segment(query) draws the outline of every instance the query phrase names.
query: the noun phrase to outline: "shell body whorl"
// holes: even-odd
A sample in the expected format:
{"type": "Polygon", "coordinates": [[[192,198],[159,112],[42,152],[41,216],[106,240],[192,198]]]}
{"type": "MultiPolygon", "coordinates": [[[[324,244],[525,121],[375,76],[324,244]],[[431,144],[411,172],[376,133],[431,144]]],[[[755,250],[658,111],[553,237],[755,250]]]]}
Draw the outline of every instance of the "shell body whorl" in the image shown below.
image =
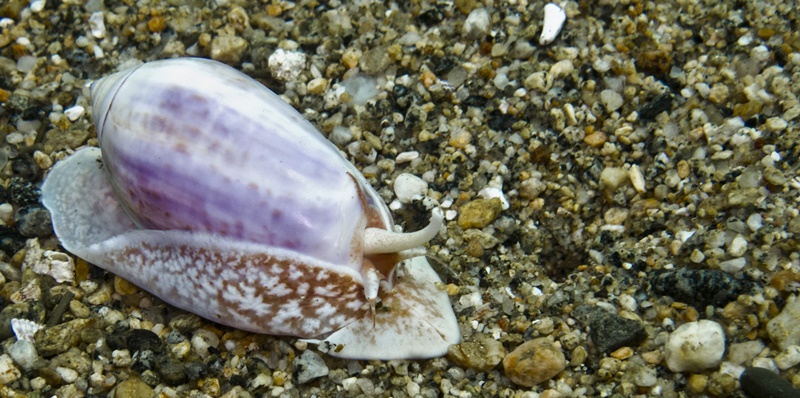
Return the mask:
{"type": "Polygon", "coordinates": [[[220,323],[255,332],[323,339],[342,348],[331,355],[364,359],[422,358],[443,355],[461,337],[446,293],[436,287],[439,281],[419,249],[440,231],[443,215],[436,209],[427,228],[413,233],[395,233],[390,211],[359,171],[301,115],[268,89],[235,69],[214,61],[188,58],[153,62],[103,78],[92,85],[93,115],[101,148],[84,148],[55,166],[42,186],[43,202],[52,214],[54,229],[64,247],[76,255],[132,281],[167,302],[220,323]]]}
{"type": "Polygon", "coordinates": [[[387,229],[392,224],[389,210],[360,175],[316,129],[276,95],[248,77],[223,64],[196,59],[147,63],[131,71],[124,71],[100,80],[92,101],[105,113],[95,114],[101,150],[118,197],[137,223],[144,228],[163,230],[184,230],[215,233],[252,242],[294,250],[319,259],[360,268],[360,258],[352,258],[352,242],[362,231],[369,212],[379,215],[382,224],[369,226],[387,229]],[[367,197],[368,209],[361,204],[360,197],[367,197]]]}

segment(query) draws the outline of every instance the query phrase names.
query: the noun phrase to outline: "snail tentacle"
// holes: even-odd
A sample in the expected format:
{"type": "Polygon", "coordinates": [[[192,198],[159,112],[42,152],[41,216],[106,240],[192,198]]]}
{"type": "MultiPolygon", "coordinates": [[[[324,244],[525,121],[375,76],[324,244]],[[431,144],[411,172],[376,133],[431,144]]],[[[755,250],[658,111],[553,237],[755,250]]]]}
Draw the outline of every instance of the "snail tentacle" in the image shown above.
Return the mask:
{"type": "Polygon", "coordinates": [[[418,231],[409,233],[401,233],[375,228],[366,228],[364,236],[363,252],[365,255],[387,253],[399,253],[408,250],[418,248],[422,246],[433,238],[440,230],[444,220],[444,214],[439,208],[433,209],[429,224],[424,228],[418,231]]]}

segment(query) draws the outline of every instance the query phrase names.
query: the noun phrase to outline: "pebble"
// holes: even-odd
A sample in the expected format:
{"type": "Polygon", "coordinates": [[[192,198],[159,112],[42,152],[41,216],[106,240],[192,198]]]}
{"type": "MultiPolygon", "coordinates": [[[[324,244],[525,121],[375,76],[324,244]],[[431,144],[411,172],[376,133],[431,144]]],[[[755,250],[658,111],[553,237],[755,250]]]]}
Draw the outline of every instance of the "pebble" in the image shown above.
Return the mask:
{"type": "Polygon", "coordinates": [[[88,20],[91,32],[94,38],[101,39],[105,37],[106,29],[104,23],[104,16],[102,11],[98,11],[93,13],[92,13],[88,20]]]}
{"type": "Polygon", "coordinates": [[[741,365],[752,359],[762,351],[765,347],[764,343],[759,340],[752,341],[730,344],[727,351],[727,361],[735,365],[741,365]]]}
{"type": "Polygon", "coordinates": [[[683,324],[670,334],[669,339],[665,346],[665,360],[670,370],[674,372],[696,372],[715,367],[721,362],[725,349],[725,334],[720,324],[709,320],[700,320],[700,321],[683,324]]]}
{"type": "Polygon", "coordinates": [[[488,10],[484,8],[477,8],[470,12],[463,25],[463,31],[465,35],[472,37],[476,37],[487,34],[490,30],[491,26],[491,18],[488,10]]]}
{"type": "Polygon", "coordinates": [[[602,170],[599,178],[601,187],[608,193],[612,193],[629,180],[629,172],[623,168],[617,167],[607,167],[602,170]]]}
{"type": "Polygon", "coordinates": [[[719,270],[702,269],[698,270],[683,268],[678,269],[656,272],[650,276],[650,288],[655,294],[671,296],[675,301],[686,303],[697,308],[704,308],[710,304],[721,308],[731,301],[735,300],[739,295],[749,293],[753,287],[753,282],[741,279],[719,270]]]}
{"type": "Polygon", "coordinates": [[[64,114],[69,120],[74,122],[75,121],[79,119],[83,116],[85,112],[85,108],[83,106],[77,105],[75,106],[74,106],[64,110],[64,114]]]}
{"type": "Polygon", "coordinates": [[[774,359],[776,364],[779,369],[784,370],[791,368],[800,363],[800,346],[796,345],[791,345],[785,349],[780,352],[774,359]]]}
{"type": "Polygon", "coordinates": [[[605,309],[595,305],[589,305],[585,304],[576,308],[570,315],[589,328],[589,334],[591,341],[597,349],[598,353],[608,353],[627,346],[631,347],[637,346],[648,336],[643,326],[640,322],[622,317],[605,309]]]}
{"type": "Polygon", "coordinates": [[[800,391],[794,388],[791,383],[773,372],[766,369],[755,367],[747,367],[741,375],[739,379],[742,390],[749,396],[755,398],[767,397],[772,398],[800,398],[800,391]]]}
{"type": "Polygon", "coordinates": [[[764,125],[765,130],[771,132],[775,132],[785,130],[788,126],[787,121],[779,117],[772,117],[767,119],[764,125]]]}
{"type": "Polygon", "coordinates": [[[788,298],[782,311],[767,323],[767,332],[770,338],[782,351],[793,345],[800,345],[800,330],[797,326],[800,321],[800,300],[797,295],[793,295],[788,298]]]}
{"type": "MultiPolygon", "coordinates": [[[[227,36],[218,36],[213,39],[211,45],[210,55],[212,59],[229,64],[238,64],[248,46],[248,42],[244,39],[242,37],[226,35],[227,36]]],[[[291,73],[298,73],[303,70],[301,69],[291,73]]],[[[281,80],[281,79],[273,74],[276,79],[281,80]]],[[[272,70],[271,62],[270,64],[270,69],[272,70]]]]}
{"type": "Polygon", "coordinates": [[[514,383],[525,387],[531,387],[549,380],[565,369],[567,364],[563,353],[560,347],[547,337],[542,337],[523,343],[505,357],[503,361],[504,374],[514,383]]]}
{"type": "Polygon", "coordinates": [[[130,376],[129,378],[121,382],[116,386],[114,396],[116,398],[133,398],[150,397],[154,396],[155,392],[150,386],[136,376],[130,376]]]}
{"type": "Polygon", "coordinates": [[[398,164],[402,164],[407,163],[419,158],[419,154],[420,155],[418,151],[405,151],[407,152],[402,152],[397,155],[395,159],[395,163],[398,164]]]}
{"type": "Polygon", "coordinates": [[[614,112],[621,108],[624,102],[622,95],[615,91],[608,89],[606,89],[600,92],[600,100],[605,109],[610,113],[614,112]]]}
{"type": "Polygon", "coordinates": [[[11,320],[11,327],[14,334],[17,340],[23,340],[33,342],[33,337],[37,331],[43,328],[41,324],[25,319],[15,318],[11,320]]]}
{"type": "Polygon", "coordinates": [[[629,171],[629,177],[634,188],[637,192],[642,193],[646,192],[645,179],[640,167],[637,165],[632,165],[629,171]]]}
{"type": "Polygon", "coordinates": [[[22,376],[22,374],[18,368],[14,365],[13,360],[8,354],[0,355],[0,384],[5,385],[11,384],[22,376]]]}
{"type": "Polygon", "coordinates": [[[543,29],[539,41],[539,45],[546,45],[552,42],[561,30],[566,19],[566,12],[560,7],[553,3],[548,3],[544,8],[544,12],[543,29]]]}
{"type": "Polygon", "coordinates": [[[448,349],[448,358],[460,366],[472,369],[479,372],[484,372],[489,371],[499,364],[507,354],[503,344],[489,335],[484,333],[476,333],[469,340],[459,344],[451,345],[448,349]]]}
{"type": "Polygon", "coordinates": [[[303,384],[311,380],[328,375],[329,370],[324,361],[318,354],[310,350],[306,350],[294,361],[294,374],[296,375],[298,384],[303,384]]]}
{"type": "Polygon", "coordinates": [[[34,344],[32,342],[25,340],[17,340],[7,350],[8,354],[14,361],[18,365],[24,370],[27,371],[31,370],[38,359],[39,355],[35,348],[34,344]]]}
{"type": "Polygon", "coordinates": [[[94,323],[94,320],[81,319],[77,319],[44,329],[35,335],[35,346],[37,350],[42,356],[47,357],[63,353],[80,342],[80,331],[87,328],[94,323]]]}
{"type": "Polygon", "coordinates": [[[737,235],[731,242],[728,246],[727,253],[731,256],[736,257],[740,257],[746,253],[748,243],[746,239],[741,235],[737,235]]]}
{"type": "Polygon", "coordinates": [[[421,178],[409,173],[403,173],[396,177],[393,186],[395,194],[400,202],[406,204],[416,199],[422,199],[427,192],[428,188],[428,184],[421,178]]]}
{"type": "Polygon", "coordinates": [[[727,273],[733,274],[739,271],[744,268],[747,264],[747,260],[743,257],[739,257],[734,259],[726,260],[719,263],[719,269],[727,273]]]}
{"type": "Polygon", "coordinates": [[[15,214],[14,219],[20,234],[24,237],[46,237],[52,235],[53,230],[49,211],[41,206],[28,206],[19,209],[15,214]]]}
{"type": "Polygon", "coordinates": [[[502,210],[502,200],[495,198],[491,199],[476,199],[465,204],[461,207],[458,219],[459,226],[464,229],[468,229],[475,228],[480,229],[485,227],[495,220],[502,210]]]}

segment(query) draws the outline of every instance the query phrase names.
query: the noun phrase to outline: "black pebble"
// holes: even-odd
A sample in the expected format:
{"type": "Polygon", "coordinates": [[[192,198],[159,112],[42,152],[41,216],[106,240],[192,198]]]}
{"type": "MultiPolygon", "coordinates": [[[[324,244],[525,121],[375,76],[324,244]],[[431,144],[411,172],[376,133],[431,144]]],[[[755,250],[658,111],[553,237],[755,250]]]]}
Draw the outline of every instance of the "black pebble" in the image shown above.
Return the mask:
{"type": "Polygon", "coordinates": [[[160,353],[163,349],[163,342],[158,336],[158,335],[151,331],[142,329],[135,329],[128,332],[126,339],[128,348],[132,354],[138,351],[151,351],[155,353],[160,353]]]}
{"type": "Polygon", "coordinates": [[[10,203],[16,206],[21,207],[37,204],[40,202],[40,190],[31,182],[19,177],[12,177],[8,184],[7,192],[10,203]]]}
{"type": "Polygon", "coordinates": [[[170,385],[179,385],[185,383],[187,379],[186,374],[184,371],[184,366],[179,362],[167,359],[167,360],[158,361],[156,365],[156,369],[163,381],[170,385]]]}
{"type": "Polygon", "coordinates": [[[673,98],[671,94],[665,93],[663,94],[659,94],[641,108],[639,112],[639,115],[642,120],[649,120],[653,119],[662,112],[669,111],[672,107],[673,98]]]}
{"type": "Polygon", "coordinates": [[[606,310],[600,307],[591,305],[581,305],[570,314],[582,324],[590,327],[590,337],[597,349],[598,353],[606,353],[611,352],[623,346],[637,346],[648,336],[641,323],[633,320],[621,317],[606,310]]]}
{"type": "Polygon", "coordinates": [[[769,370],[763,368],[753,367],[747,367],[740,377],[740,384],[743,391],[751,398],[800,398],[800,391],[794,388],[791,383],[769,370]]]}
{"type": "Polygon", "coordinates": [[[676,300],[693,306],[699,309],[703,309],[707,306],[723,307],[728,303],[735,300],[739,295],[751,293],[755,285],[752,281],[738,278],[719,270],[696,270],[681,268],[676,270],[672,270],[655,273],[650,279],[651,290],[656,294],[669,296],[676,300]]]}

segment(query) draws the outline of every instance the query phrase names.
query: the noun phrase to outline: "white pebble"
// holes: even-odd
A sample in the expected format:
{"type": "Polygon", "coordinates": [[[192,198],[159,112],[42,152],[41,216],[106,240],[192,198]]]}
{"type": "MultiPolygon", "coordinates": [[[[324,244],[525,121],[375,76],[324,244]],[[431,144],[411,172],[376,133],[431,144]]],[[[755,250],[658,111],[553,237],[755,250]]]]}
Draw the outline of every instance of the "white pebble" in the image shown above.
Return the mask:
{"type": "Polygon", "coordinates": [[[19,365],[24,370],[31,370],[38,359],[39,355],[33,343],[27,340],[18,340],[8,348],[8,353],[17,365],[19,365]]]}
{"type": "Polygon", "coordinates": [[[14,210],[14,206],[9,203],[0,204],[0,220],[6,225],[11,225],[13,220],[14,210]]]}
{"type": "Polygon", "coordinates": [[[408,152],[403,152],[398,154],[395,160],[396,165],[397,164],[401,164],[410,162],[418,158],[419,158],[419,152],[417,151],[406,151],[408,152]]]}
{"type": "Polygon", "coordinates": [[[65,383],[72,383],[76,380],[78,376],[78,372],[72,369],[64,367],[56,367],[56,371],[65,383]]]}
{"type": "Polygon", "coordinates": [[[791,345],[785,349],[775,357],[775,363],[779,369],[784,370],[788,369],[800,363],[800,346],[796,345],[791,345]]]}
{"type": "Polygon", "coordinates": [[[720,262],[719,266],[721,270],[727,273],[735,273],[739,271],[746,266],[746,259],[743,257],[739,257],[737,258],[728,260],[720,262]]]}
{"type": "Polygon", "coordinates": [[[402,173],[395,180],[393,186],[394,191],[398,199],[402,203],[409,203],[415,199],[421,199],[427,191],[428,185],[424,180],[410,173],[402,173]]]}
{"type": "Polygon", "coordinates": [[[285,82],[293,81],[305,68],[306,60],[306,56],[303,52],[286,51],[282,49],[277,49],[268,59],[268,65],[271,75],[276,79],[285,82]]]}
{"type": "Polygon", "coordinates": [[[568,60],[561,60],[550,67],[549,72],[549,76],[556,79],[565,77],[566,76],[573,72],[574,68],[572,61],[568,60]]]}
{"type": "Polygon", "coordinates": [[[764,127],[767,131],[774,132],[780,131],[786,129],[788,125],[787,121],[779,117],[773,117],[766,120],[764,127]]]}
{"type": "Polygon", "coordinates": [[[640,168],[638,165],[632,165],[629,171],[629,177],[634,188],[637,192],[642,193],[646,192],[645,180],[640,168]]]}
{"type": "Polygon", "coordinates": [[[723,329],[718,323],[707,320],[702,320],[695,322],[690,322],[680,326],[670,334],[669,339],[665,346],[665,356],[667,365],[672,372],[696,372],[715,367],[720,363],[725,350],[725,335],[723,329]]]}
{"type": "Polygon", "coordinates": [[[30,3],[30,10],[37,13],[42,11],[44,8],[46,4],[46,0],[35,0],[30,3]]]}
{"type": "Polygon", "coordinates": [[[748,243],[745,238],[741,235],[737,235],[731,242],[728,246],[727,253],[731,256],[736,257],[740,257],[746,253],[748,243]]]}
{"type": "Polygon", "coordinates": [[[763,218],[760,214],[756,213],[754,213],[750,215],[746,221],[746,223],[751,231],[755,232],[760,229],[763,225],[763,218]]]}
{"type": "Polygon", "coordinates": [[[561,30],[566,19],[566,12],[560,7],[552,2],[544,6],[544,14],[543,29],[539,41],[539,45],[546,45],[552,42],[561,30]]]}
{"type": "Polygon", "coordinates": [[[604,89],[600,94],[600,100],[602,104],[608,112],[613,112],[621,108],[624,102],[622,95],[614,91],[609,89],[604,89]]]}
{"type": "Polygon", "coordinates": [[[463,28],[463,32],[466,34],[472,34],[481,33],[485,34],[489,32],[491,20],[489,13],[485,8],[478,8],[471,11],[464,23],[463,28]]]}
{"type": "Polygon", "coordinates": [[[19,369],[15,366],[11,357],[6,354],[2,354],[4,355],[0,355],[0,384],[7,385],[12,383],[21,377],[22,375],[19,369]]]}
{"type": "Polygon", "coordinates": [[[64,110],[64,112],[65,116],[71,121],[75,121],[81,117],[85,113],[85,109],[83,106],[77,105],[64,110]]]}
{"type": "Polygon", "coordinates": [[[106,31],[104,23],[104,17],[102,11],[99,11],[92,13],[89,19],[89,24],[91,32],[93,37],[100,39],[104,38],[106,31]]]}

